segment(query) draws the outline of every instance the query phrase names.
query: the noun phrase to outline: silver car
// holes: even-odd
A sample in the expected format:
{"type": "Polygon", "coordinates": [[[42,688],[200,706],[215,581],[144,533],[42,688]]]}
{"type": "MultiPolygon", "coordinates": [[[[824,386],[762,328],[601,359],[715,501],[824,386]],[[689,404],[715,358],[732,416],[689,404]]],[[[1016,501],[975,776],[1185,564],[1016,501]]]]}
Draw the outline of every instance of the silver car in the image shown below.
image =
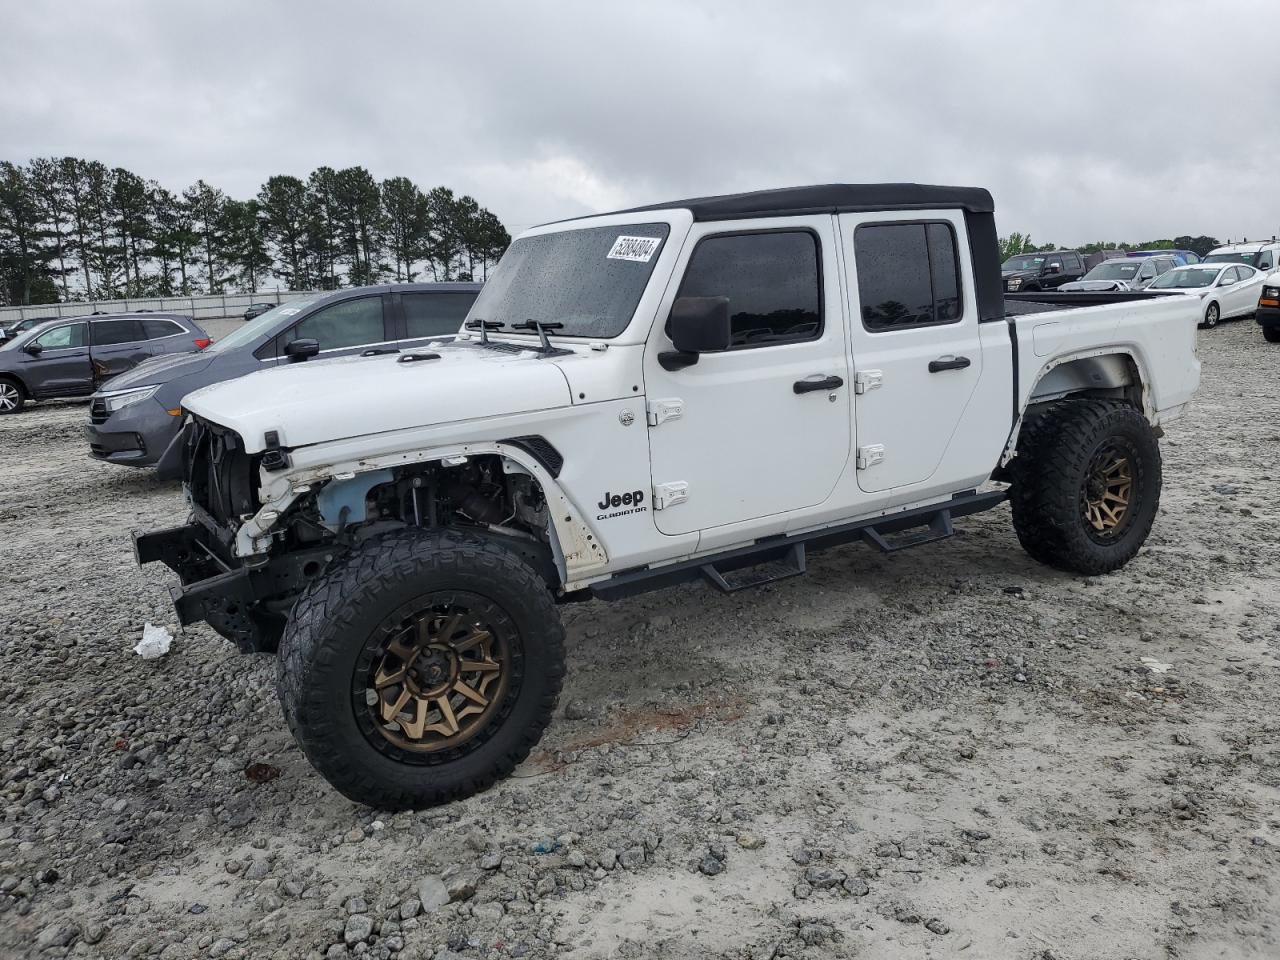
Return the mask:
{"type": "Polygon", "coordinates": [[[1143,257],[1139,258],[1119,258],[1107,260],[1097,265],[1079,280],[1065,284],[1058,289],[1064,292],[1134,291],[1144,289],[1157,278],[1179,265],[1173,257],[1143,257]]]}

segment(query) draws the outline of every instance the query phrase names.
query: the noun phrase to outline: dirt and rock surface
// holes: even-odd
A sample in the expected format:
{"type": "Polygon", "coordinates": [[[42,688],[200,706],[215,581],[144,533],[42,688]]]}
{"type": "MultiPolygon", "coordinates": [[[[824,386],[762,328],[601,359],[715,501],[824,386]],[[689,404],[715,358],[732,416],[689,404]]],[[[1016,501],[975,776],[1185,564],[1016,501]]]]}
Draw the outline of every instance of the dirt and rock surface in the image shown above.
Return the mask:
{"type": "Polygon", "coordinates": [[[164,569],[134,567],[127,531],[183,521],[178,486],[89,460],[79,432],[84,404],[42,404],[0,422],[0,956],[185,958],[826,957],[1055,960],[1280,957],[1280,348],[1266,346],[1252,322],[1201,333],[1205,385],[1193,410],[1165,437],[1166,492],[1150,543],[1124,572],[1080,579],[1035,565],[1017,546],[1006,507],[965,521],[952,541],[894,556],[852,546],[812,557],[808,576],[728,598],[694,585],[611,605],[595,602],[566,608],[570,673],[554,725],[527,764],[487,793],[442,808],[390,815],[351,804],[314,775],[281,722],[269,657],[242,657],[204,626],[181,632],[167,656],[146,662],[131,651],[147,622],[174,626],[164,569]]]}

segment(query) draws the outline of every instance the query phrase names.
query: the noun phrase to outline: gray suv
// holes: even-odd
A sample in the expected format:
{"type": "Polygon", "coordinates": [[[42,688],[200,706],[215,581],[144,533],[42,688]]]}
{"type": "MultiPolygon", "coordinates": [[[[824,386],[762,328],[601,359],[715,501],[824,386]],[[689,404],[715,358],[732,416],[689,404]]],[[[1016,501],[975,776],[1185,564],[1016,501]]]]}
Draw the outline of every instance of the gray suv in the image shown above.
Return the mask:
{"type": "Polygon", "coordinates": [[[161,465],[161,475],[176,476],[181,453],[176,442],[182,421],[181,399],[194,390],[279,364],[372,351],[391,352],[420,345],[428,338],[456,334],[482,286],[478,282],[389,285],[348,289],[305,299],[293,299],[262,313],[197,355],[159,358],[143,364],[103,385],[90,404],[90,421],[84,429],[93,457],[113,463],[135,466],[161,465]]]}
{"type": "Polygon", "coordinates": [[[102,383],[156,356],[198,352],[211,344],[211,338],[189,317],[173,314],[149,313],[141,314],[108,314],[51,320],[33,326],[0,345],[0,414],[18,413],[28,401],[90,395],[102,383]]]}

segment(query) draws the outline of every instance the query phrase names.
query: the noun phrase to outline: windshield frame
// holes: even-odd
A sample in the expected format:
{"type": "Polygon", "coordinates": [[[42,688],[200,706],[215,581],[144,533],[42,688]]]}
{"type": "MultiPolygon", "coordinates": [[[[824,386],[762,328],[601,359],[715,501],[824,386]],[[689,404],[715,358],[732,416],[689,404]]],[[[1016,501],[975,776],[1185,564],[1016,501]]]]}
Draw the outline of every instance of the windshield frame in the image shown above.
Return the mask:
{"type": "Polygon", "coordinates": [[[1019,254],[1008,258],[1001,265],[1002,272],[1014,273],[1039,272],[1049,258],[1049,254],[1019,254]],[[1034,266],[1020,267],[1011,267],[1011,262],[1029,260],[1035,261],[1034,266]]]}
{"type": "Polygon", "coordinates": [[[1142,259],[1136,258],[1111,258],[1097,264],[1081,277],[1081,281],[1089,280],[1096,281],[1121,281],[1126,282],[1136,279],[1142,268],[1143,264],[1142,259]],[[1128,266],[1133,272],[1128,276],[1108,276],[1094,275],[1095,271],[1099,271],[1105,268],[1119,268],[1128,266]]]}
{"type": "Polygon", "coordinates": [[[1172,289],[1195,290],[1209,289],[1217,283],[1223,271],[1227,268],[1237,264],[1215,263],[1206,267],[1201,264],[1185,265],[1176,267],[1157,277],[1147,289],[1172,289]],[[1192,286],[1184,284],[1162,283],[1180,274],[1186,274],[1190,275],[1203,274],[1211,275],[1210,283],[1192,286]]]}
{"type": "Polygon", "coordinates": [[[318,295],[288,299],[239,326],[226,336],[216,340],[203,350],[205,354],[215,355],[256,346],[261,338],[269,339],[278,333],[277,325],[282,324],[281,329],[296,322],[299,315],[310,310],[331,293],[325,292],[318,295]]]}
{"type": "MultiPolygon", "coordinates": [[[[584,333],[567,333],[562,330],[546,330],[549,341],[563,340],[571,344],[597,341],[620,345],[642,344],[647,341],[653,328],[663,326],[653,322],[693,223],[692,215],[687,209],[673,208],[604,215],[547,224],[524,231],[513,242],[512,246],[525,238],[599,228],[665,224],[668,233],[655,255],[645,284],[625,326],[612,336],[584,333]]],[[[479,340],[479,330],[468,330],[465,325],[481,318],[491,321],[495,318],[484,315],[484,294],[497,277],[502,267],[501,261],[491,272],[467,317],[460,336],[479,340]]],[[[509,325],[488,331],[489,339],[540,341],[537,330],[512,330],[509,325]]]]}
{"type": "Polygon", "coordinates": [[[1220,263],[1229,263],[1248,266],[1256,268],[1257,262],[1262,252],[1262,249],[1250,252],[1244,251],[1212,253],[1203,258],[1200,262],[1213,264],[1220,263]]]}

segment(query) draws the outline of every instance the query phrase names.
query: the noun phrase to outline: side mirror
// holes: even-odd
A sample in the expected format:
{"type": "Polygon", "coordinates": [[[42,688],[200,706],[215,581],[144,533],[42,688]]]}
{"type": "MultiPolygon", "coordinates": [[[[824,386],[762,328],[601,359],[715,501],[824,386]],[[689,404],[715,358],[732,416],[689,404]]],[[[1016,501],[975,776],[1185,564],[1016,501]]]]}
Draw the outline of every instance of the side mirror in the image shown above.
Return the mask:
{"type": "Polygon", "coordinates": [[[667,323],[667,332],[677,350],[659,354],[659,362],[665,369],[674,370],[697,363],[699,353],[725,350],[731,345],[731,328],[729,312],[729,299],[725,297],[680,297],[674,302],[667,323]]]}
{"type": "Polygon", "coordinates": [[[43,352],[43,348],[38,342],[32,342],[23,347],[24,352],[34,357],[39,355],[43,352]]]}
{"type": "Polygon", "coordinates": [[[317,356],[321,350],[318,340],[309,338],[292,340],[285,346],[284,353],[289,362],[300,362],[317,356]]]}

